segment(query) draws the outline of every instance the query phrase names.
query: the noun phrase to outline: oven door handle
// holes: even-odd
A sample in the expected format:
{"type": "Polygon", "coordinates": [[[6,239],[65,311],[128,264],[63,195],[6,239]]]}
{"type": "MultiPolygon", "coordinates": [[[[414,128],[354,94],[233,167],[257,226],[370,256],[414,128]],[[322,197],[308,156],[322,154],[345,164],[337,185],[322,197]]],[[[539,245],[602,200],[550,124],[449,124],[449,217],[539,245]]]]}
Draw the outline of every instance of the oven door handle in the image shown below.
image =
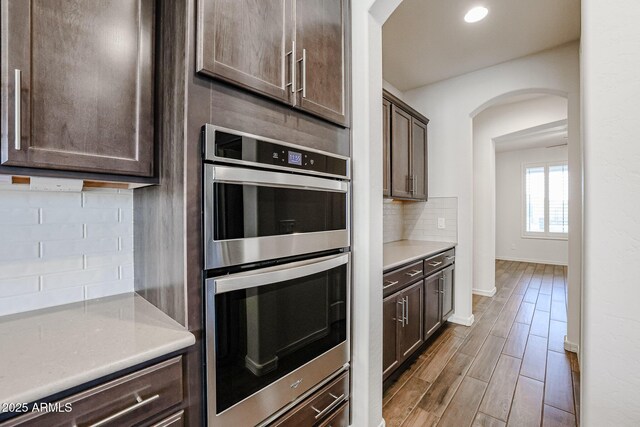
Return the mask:
{"type": "Polygon", "coordinates": [[[216,278],[207,279],[207,287],[212,281],[214,288],[215,294],[220,294],[240,290],[259,287],[271,284],[294,279],[311,275],[332,269],[341,265],[347,264],[349,260],[349,254],[339,254],[315,259],[286,264],[284,265],[257,270],[250,272],[233,274],[216,278]]]}
{"type": "Polygon", "coordinates": [[[207,165],[211,170],[211,179],[215,182],[219,182],[237,184],[246,184],[260,186],[315,190],[346,193],[348,189],[348,184],[344,181],[334,180],[303,175],[257,170],[224,166],[217,166],[207,165]]]}

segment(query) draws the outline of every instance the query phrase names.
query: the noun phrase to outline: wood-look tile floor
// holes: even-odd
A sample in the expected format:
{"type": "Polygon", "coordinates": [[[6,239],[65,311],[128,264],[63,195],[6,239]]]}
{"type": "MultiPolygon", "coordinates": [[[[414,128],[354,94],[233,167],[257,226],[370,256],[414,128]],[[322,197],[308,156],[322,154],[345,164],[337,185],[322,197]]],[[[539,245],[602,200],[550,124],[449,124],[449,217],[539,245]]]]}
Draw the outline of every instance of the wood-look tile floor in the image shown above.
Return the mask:
{"type": "Polygon", "coordinates": [[[579,422],[579,368],[575,354],[564,351],[564,337],[566,333],[566,267],[504,261],[496,261],[496,295],[492,298],[473,295],[474,324],[470,327],[447,324],[429,346],[405,372],[385,391],[383,399],[383,415],[389,427],[436,426],[465,427],[481,427],[576,426],[579,422]]]}

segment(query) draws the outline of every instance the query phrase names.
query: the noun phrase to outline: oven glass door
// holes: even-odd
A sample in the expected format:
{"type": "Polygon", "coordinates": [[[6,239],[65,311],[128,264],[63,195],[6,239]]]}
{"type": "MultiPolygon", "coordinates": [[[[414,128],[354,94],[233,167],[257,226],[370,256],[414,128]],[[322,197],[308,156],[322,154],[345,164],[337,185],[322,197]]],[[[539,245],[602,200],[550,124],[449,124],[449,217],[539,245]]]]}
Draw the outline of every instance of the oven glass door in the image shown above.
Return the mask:
{"type": "Polygon", "coordinates": [[[205,253],[207,269],[224,267],[335,249],[349,246],[348,218],[349,214],[348,183],[336,180],[275,172],[269,172],[233,167],[206,165],[205,212],[205,253]]]}
{"type": "Polygon", "coordinates": [[[310,190],[294,188],[270,187],[247,184],[214,183],[214,241],[303,233],[320,232],[346,229],[346,194],[337,192],[310,190]]]}
{"type": "Polygon", "coordinates": [[[217,414],[222,412],[346,341],[348,324],[348,253],[286,265],[227,276],[214,280],[215,296],[215,314],[208,309],[207,316],[213,316],[213,332],[215,339],[215,405],[217,414]]]}

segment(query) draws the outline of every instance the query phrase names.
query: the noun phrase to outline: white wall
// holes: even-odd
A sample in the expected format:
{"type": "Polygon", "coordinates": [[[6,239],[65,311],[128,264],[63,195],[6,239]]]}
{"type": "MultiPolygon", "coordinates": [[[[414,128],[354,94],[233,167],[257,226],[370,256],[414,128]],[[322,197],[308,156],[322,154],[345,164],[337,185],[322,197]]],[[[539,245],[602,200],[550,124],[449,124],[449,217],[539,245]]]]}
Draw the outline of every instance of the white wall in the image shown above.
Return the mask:
{"type": "Polygon", "coordinates": [[[382,417],[382,269],[383,229],[382,212],[383,208],[382,187],[383,144],[382,139],[382,24],[402,0],[365,0],[351,2],[352,26],[352,100],[353,236],[352,249],[353,273],[352,300],[358,302],[353,305],[351,334],[352,348],[351,360],[352,366],[352,426],[373,427],[384,424],[382,417]]]}
{"type": "Polygon", "coordinates": [[[133,190],[111,190],[101,189],[72,193],[61,193],[29,191],[28,185],[1,184],[0,189],[0,316],[126,292],[133,292],[133,190]]]}
{"type": "Polygon", "coordinates": [[[581,68],[583,80],[583,124],[585,179],[583,340],[581,350],[582,424],[587,427],[597,427],[606,425],[623,427],[640,425],[640,281],[640,76],[640,32],[638,28],[640,5],[636,0],[621,0],[613,2],[582,0],[582,49],[581,68]]]}
{"type": "MultiPolygon", "coordinates": [[[[494,138],[526,129],[562,120],[567,118],[567,98],[549,95],[543,95],[536,98],[493,106],[482,111],[473,118],[473,194],[474,200],[473,211],[473,291],[485,295],[495,294],[496,219],[496,158],[494,138]]],[[[566,253],[562,258],[566,261],[566,253]]]]}
{"type": "Polygon", "coordinates": [[[400,99],[404,99],[404,95],[403,92],[398,89],[386,80],[383,80],[383,88],[395,96],[400,99]]]}
{"type": "Polygon", "coordinates": [[[501,152],[496,153],[496,245],[495,257],[501,259],[550,264],[567,265],[568,261],[568,240],[530,238],[523,238],[523,164],[568,161],[568,151],[566,146],[550,148],[539,148],[501,152]]]}
{"type": "MultiPolygon", "coordinates": [[[[473,157],[472,116],[502,97],[520,93],[538,92],[565,95],[568,99],[569,143],[579,148],[579,135],[576,131],[579,121],[579,76],[578,43],[571,43],[557,48],[514,60],[420,88],[405,92],[405,99],[418,110],[430,118],[429,129],[429,193],[435,197],[458,197],[458,242],[456,262],[457,279],[456,294],[456,316],[471,318],[471,292],[473,280],[473,157]]],[[[579,297],[579,280],[571,272],[580,270],[579,266],[569,270],[569,326],[579,324],[579,316],[572,316],[572,309],[576,304],[576,289],[579,297]]],[[[580,158],[570,158],[575,170],[580,168],[580,158]]],[[[582,229],[579,220],[571,219],[578,232],[582,229]]]]}

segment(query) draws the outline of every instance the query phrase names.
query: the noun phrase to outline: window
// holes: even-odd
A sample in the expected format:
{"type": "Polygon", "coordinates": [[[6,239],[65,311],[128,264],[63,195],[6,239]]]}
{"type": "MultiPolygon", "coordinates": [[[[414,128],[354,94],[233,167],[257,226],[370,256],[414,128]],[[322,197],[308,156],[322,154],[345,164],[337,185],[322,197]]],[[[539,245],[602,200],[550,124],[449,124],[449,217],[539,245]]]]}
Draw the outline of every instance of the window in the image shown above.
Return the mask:
{"type": "Polygon", "coordinates": [[[530,237],[563,238],[567,238],[568,228],[568,167],[567,162],[559,163],[524,165],[524,235],[530,237]]]}

